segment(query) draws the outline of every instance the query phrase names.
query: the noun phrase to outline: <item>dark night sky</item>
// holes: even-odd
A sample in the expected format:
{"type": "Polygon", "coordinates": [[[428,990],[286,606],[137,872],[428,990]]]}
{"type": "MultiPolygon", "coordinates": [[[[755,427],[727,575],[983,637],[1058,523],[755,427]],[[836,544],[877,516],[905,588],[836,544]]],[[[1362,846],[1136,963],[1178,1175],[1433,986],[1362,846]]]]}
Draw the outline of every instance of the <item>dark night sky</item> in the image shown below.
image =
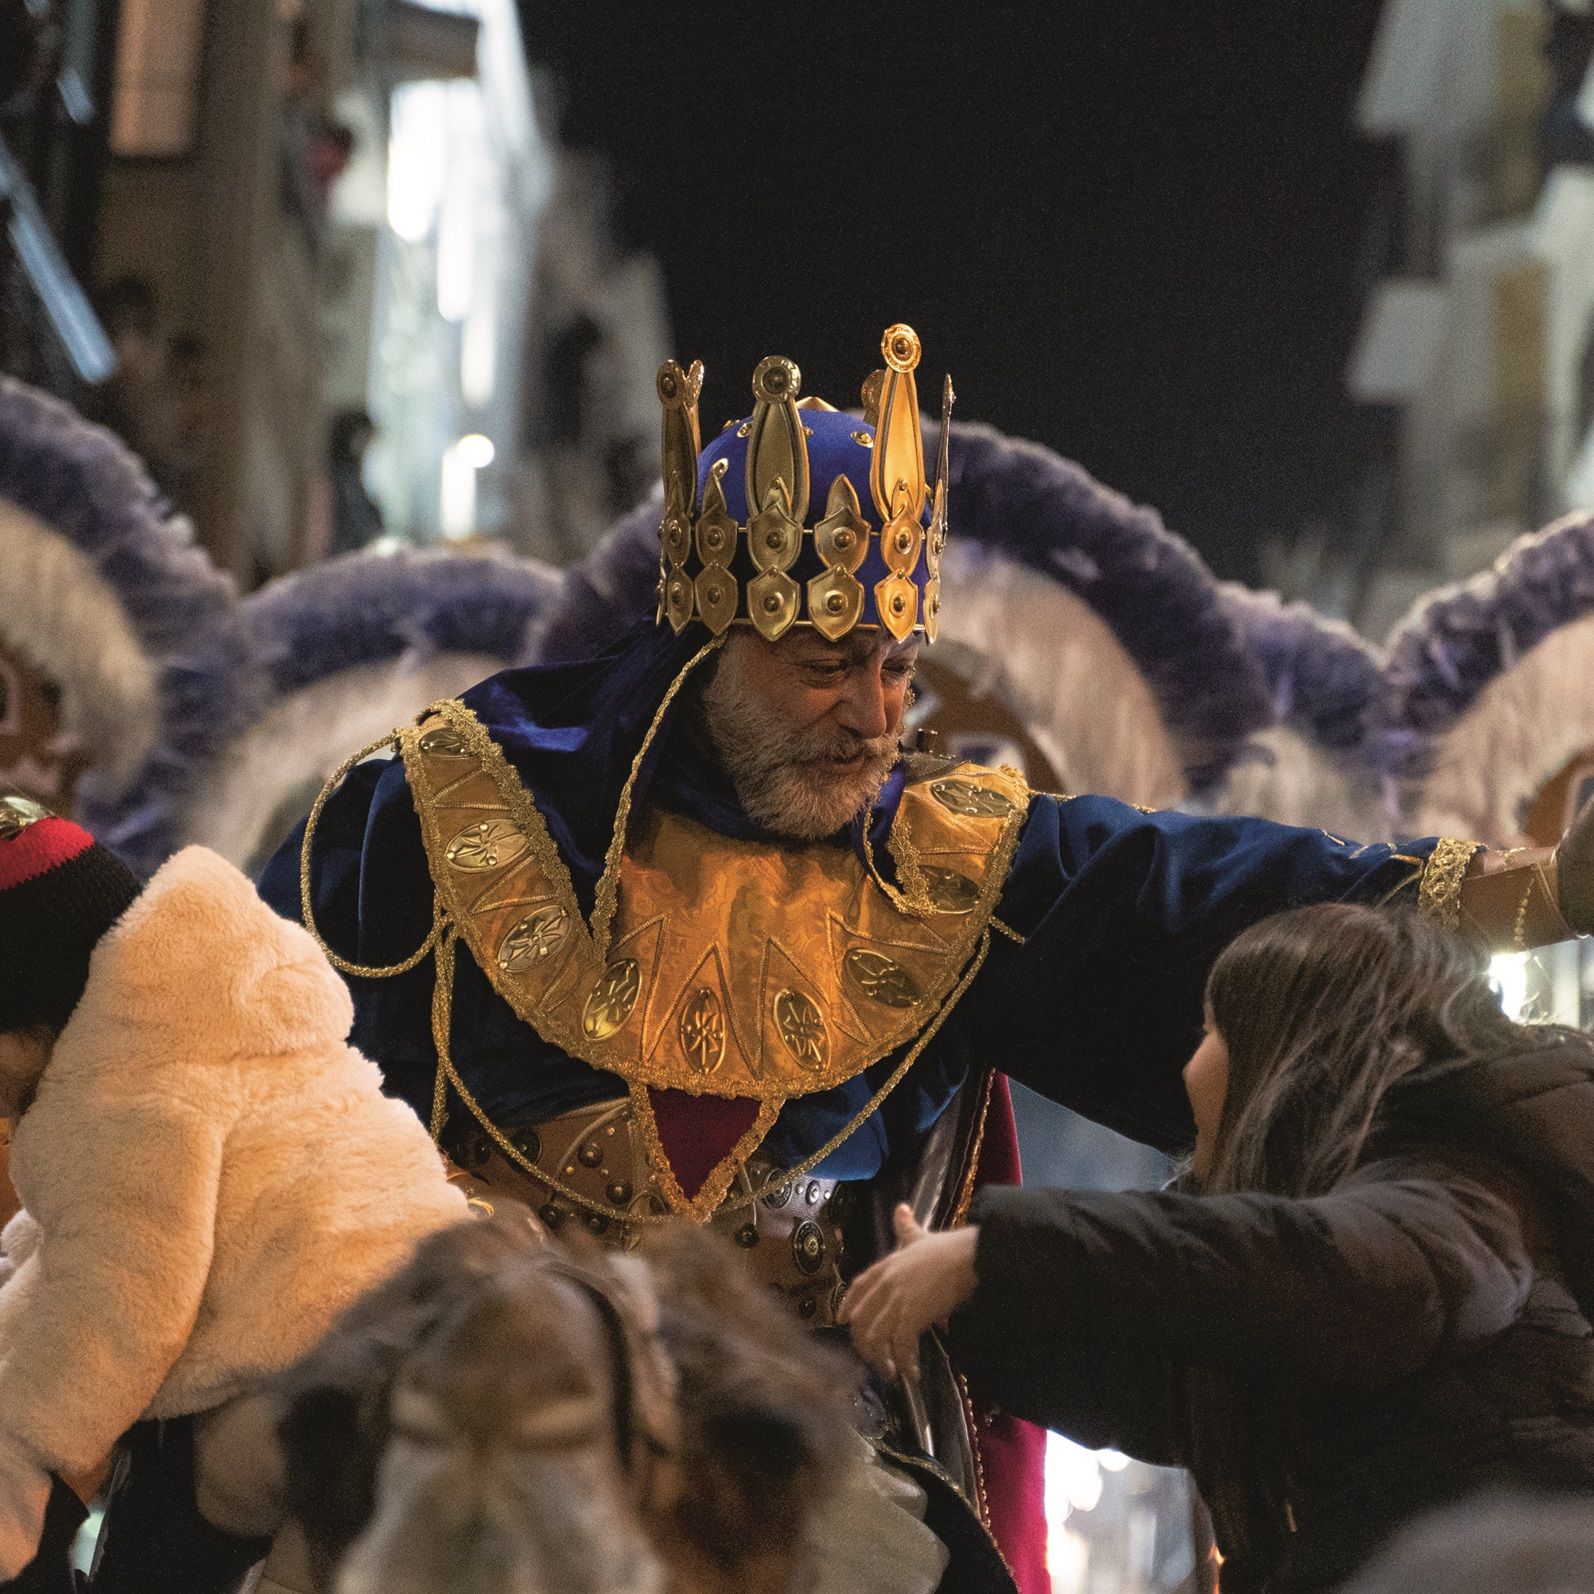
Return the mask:
{"type": "Polygon", "coordinates": [[[1162,513],[1226,575],[1254,578],[1254,540],[1335,508],[1350,486],[1353,425],[1341,375],[1356,322],[1355,272],[1364,219],[1392,157],[1355,139],[1348,117],[1381,0],[1030,0],[1030,4],[888,5],[603,4],[521,0],[529,48],[566,82],[565,138],[611,158],[625,237],[662,259],[680,358],[706,361],[705,427],[747,407],[751,368],[764,353],[787,353],[803,367],[805,390],[851,404],[889,321],[909,320],[925,341],[920,391],[934,393],[944,368],[954,373],[960,413],[1048,443],[1162,513]]]}

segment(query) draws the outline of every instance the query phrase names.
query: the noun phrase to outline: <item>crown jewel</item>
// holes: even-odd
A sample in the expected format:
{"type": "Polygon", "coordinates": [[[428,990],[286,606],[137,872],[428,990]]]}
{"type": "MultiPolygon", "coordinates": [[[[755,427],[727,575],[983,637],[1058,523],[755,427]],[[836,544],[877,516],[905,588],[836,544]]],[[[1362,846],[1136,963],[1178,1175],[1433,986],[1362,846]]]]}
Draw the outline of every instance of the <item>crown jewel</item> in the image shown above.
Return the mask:
{"type": "Polygon", "coordinates": [[[703,448],[697,414],[704,367],[668,361],[659,370],[664,488],[658,618],[680,634],[695,618],[716,635],[739,623],[774,641],[795,625],[807,625],[834,641],[859,626],[880,626],[899,641],[917,630],[934,641],[940,614],[940,567],[947,534],[948,427],[953,392],[945,380],[934,494],[926,478],[915,370],[920,360],[920,340],[909,326],[889,327],[881,341],[886,366],[864,381],[864,425],[815,398],[801,398],[801,373],[793,361],[776,355],[761,360],[753,374],[754,413],[703,448]]]}

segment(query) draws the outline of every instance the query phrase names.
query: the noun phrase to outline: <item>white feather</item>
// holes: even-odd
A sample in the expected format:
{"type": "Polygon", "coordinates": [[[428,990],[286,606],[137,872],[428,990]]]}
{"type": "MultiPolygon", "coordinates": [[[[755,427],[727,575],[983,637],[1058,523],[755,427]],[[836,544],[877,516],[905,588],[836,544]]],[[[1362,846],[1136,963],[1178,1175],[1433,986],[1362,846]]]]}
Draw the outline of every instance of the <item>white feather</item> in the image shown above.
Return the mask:
{"type": "Polygon", "coordinates": [[[1321,829],[1343,839],[1374,841],[1388,839],[1390,827],[1377,784],[1352,752],[1322,747],[1285,725],[1276,725],[1248,739],[1256,754],[1242,757],[1228,772],[1218,796],[1210,805],[1211,812],[1260,817],[1287,824],[1321,829]]]}
{"type": "Polygon", "coordinates": [[[1430,774],[1408,784],[1401,797],[1409,829],[1422,833],[1468,836],[1495,846],[1524,845],[1528,840],[1521,828],[1522,810],[1570,760],[1594,745],[1594,613],[1552,632],[1483,690],[1465,714],[1438,741],[1430,774]]]}
{"type": "Polygon", "coordinates": [[[1103,793],[1146,806],[1176,805],[1187,791],[1182,764],[1149,682],[1106,624],[1081,599],[1048,577],[992,555],[960,556],[955,544],[946,557],[942,578],[956,598],[944,608],[941,636],[976,650],[989,672],[983,680],[1023,722],[1071,791],[1103,793]]]}
{"type": "Polygon", "coordinates": [[[125,788],[156,744],[160,726],[158,670],[141,643],[115,593],[90,560],[71,541],[17,505],[0,498],[0,629],[9,644],[60,690],[62,727],[89,752],[94,770],[111,793],[125,788]]]}
{"type": "Polygon", "coordinates": [[[256,861],[261,850],[281,839],[269,832],[297,792],[324,781],[351,752],[410,720],[432,703],[455,695],[505,666],[507,661],[480,654],[443,652],[418,661],[412,656],[343,670],[279,700],[236,743],[195,788],[182,828],[181,842],[203,844],[241,867],[256,861]]]}

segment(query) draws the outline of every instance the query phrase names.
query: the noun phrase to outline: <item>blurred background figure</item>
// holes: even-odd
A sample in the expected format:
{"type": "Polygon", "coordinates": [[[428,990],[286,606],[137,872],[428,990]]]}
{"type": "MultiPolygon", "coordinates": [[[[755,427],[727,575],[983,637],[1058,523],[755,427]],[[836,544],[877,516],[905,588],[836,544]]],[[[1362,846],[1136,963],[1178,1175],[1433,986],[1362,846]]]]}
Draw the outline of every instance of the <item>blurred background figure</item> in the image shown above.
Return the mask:
{"type": "Polygon", "coordinates": [[[334,556],[363,549],[383,534],[382,514],[364,484],[364,462],[375,432],[370,416],[363,410],[344,411],[333,418],[330,429],[328,461],[332,499],[332,534],[329,552],[334,556]]]}
{"type": "Polygon", "coordinates": [[[1434,1515],[1408,1530],[1345,1589],[1344,1594],[1408,1594],[1419,1589],[1440,1594],[1590,1594],[1594,1589],[1594,1521],[1585,1498],[1538,1499],[1520,1495],[1480,1498],[1434,1515]]]}

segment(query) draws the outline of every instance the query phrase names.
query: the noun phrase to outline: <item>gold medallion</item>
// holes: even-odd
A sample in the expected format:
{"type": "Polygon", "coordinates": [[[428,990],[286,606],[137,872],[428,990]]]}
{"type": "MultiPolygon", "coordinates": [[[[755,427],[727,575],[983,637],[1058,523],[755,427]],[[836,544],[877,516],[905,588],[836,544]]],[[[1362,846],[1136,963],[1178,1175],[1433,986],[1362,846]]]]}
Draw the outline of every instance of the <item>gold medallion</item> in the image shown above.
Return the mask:
{"type": "Polygon", "coordinates": [[[635,959],[626,958],[611,964],[600,976],[590,992],[583,1010],[582,1027],[587,1037],[594,1040],[606,1039],[616,1033],[626,1022],[635,1007],[641,988],[640,969],[635,959]]]}
{"type": "Polygon", "coordinates": [[[963,914],[972,911],[979,901],[980,889],[975,881],[951,869],[921,863],[921,871],[929,900],[938,911],[953,914],[963,914]]]}
{"type": "Polygon", "coordinates": [[[706,1075],[714,1072],[722,1063],[725,1050],[725,1019],[719,999],[711,989],[701,986],[682,1010],[678,1027],[679,1038],[689,1066],[697,1073],[706,1075]]]}
{"type": "Polygon", "coordinates": [[[448,844],[445,855],[449,864],[462,871],[477,872],[496,868],[517,858],[527,850],[528,843],[515,825],[506,817],[471,824],[455,835],[448,844]]]}
{"type": "Polygon", "coordinates": [[[456,757],[468,757],[468,749],[461,734],[451,727],[440,727],[427,732],[420,741],[421,751],[431,756],[456,757]]]}
{"type": "Polygon", "coordinates": [[[829,1055],[829,1038],[824,1016],[816,1003],[804,993],[784,988],[776,994],[773,1004],[773,1014],[778,1034],[791,1054],[805,1069],[818,1070],[824,1067],[829,1055]]]}
{"type": "Polygon", "coordinates": [[[1001,793],[971,781],[947,777],[930,784],[931,795],[944,807],[956,814],[967,817],[1004,819],[1014,812],[1016,805],[1001,793]]]}
{"type": "Polygon", "coordinates": [[[567,938],[571,924],[570,914],[562,905],[550,902],[541,905],[514,925],[500,944],[497,957],[498,966],[506,973],[519,972],[557,949],[567,938]]]}
{"type": "Polygon", "coordinates": [[[920,998],[919,987],[907,970],[892,959],[878,952],[862,947],[854,947],[845,954],[843,966],[850,983],[865,996],[890,1008],[911,1008],[920,998]]]}

